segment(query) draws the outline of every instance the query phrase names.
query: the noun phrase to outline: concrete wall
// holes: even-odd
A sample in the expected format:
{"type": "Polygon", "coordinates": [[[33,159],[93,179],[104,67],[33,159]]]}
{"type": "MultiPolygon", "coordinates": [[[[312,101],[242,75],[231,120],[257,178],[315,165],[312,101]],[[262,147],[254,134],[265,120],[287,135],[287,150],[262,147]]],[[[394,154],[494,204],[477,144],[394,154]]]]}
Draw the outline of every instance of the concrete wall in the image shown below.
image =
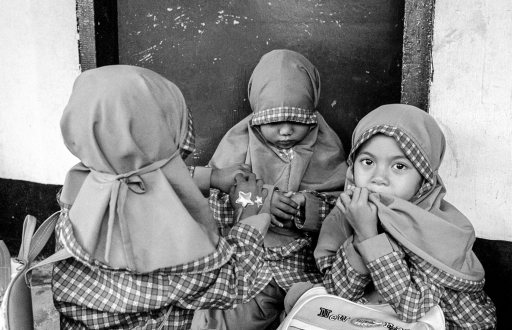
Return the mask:
{"type": "Polygon", "coordinates": [[[435,7],[433,61],[433,77],[430,96],[430,112],[441,124],[448,140],[448,148],[441,174],[447,187],[447,199],[464,212],[473,222],[478,237],[512,241],[512,235],[512,69],[512,0],[438,0],[435,7]]]}
{"type": "Polygon", "coordinates": [[[63,145],[59,125],[59,120],[63,109],[68,100],[73,82],[80,71],[78,60],[78,40],[75,1],[63,0],[49,1],[3,1],[0,15],[0,85],[0,178],[12,179],[48,183],[62,184],[67,170],[76,161],[63,145]]]}

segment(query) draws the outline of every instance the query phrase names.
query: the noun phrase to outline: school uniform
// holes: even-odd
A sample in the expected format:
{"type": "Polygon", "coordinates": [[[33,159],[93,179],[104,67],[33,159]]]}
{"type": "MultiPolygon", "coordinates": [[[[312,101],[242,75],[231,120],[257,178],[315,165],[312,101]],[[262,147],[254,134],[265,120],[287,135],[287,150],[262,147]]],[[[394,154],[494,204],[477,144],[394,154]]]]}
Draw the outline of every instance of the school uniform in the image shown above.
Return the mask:
{"type": "MultiPolygon", "coordinates": [[[[269,210],[273,192],[277,190],[303,193],[307,202],[294,219],[295,226],[291,229],[271,227],[265,239],[265,263],[261,270],[265,272],[261,296],[248,303],[240,306],[234,311],[198,311],[193,322],[201,325],[192,329],[263,329],[275,319],[283,308],[282,303],[284,294],[295,282],[306,281],[317,283],[322,280],[313,258],[314,242],[323,220],[333,207],[344,184],[346,170],[345,153],[338,137],[316,110],[320,93],[320,76],[314,65],[302,55],[288,50],[275,50],[263,56],[253,72],[248,85],[248,94],[253,112],[228,131],[221,141],[209,164],[213,167],[222,168],[244,163],[249,164],[258,178],[263,180],[269,193],[262,208],[269,210]],[[259,129],[260,125],[284,121],[295,122],[311,125],[310,130],[304,139],[288,149],[281,149],[265,140],[259,129]]],[[[228,195],[212,188],[209,202],[219,228],[230,228],[235,222],[228,195]]]]}

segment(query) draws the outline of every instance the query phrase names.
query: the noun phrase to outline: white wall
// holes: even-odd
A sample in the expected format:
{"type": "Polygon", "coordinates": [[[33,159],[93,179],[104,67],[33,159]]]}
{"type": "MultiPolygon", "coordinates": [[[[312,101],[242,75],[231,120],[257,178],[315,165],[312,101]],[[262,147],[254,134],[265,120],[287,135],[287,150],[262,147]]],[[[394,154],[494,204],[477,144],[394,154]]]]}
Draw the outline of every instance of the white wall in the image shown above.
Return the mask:
{"type": "Polygon", "coordinates": [[[474,224],[478,237],[512,241],[512,0],[438,0],[436,3],[434,25],[433,65],[434,72],[430,98],[430,113],[440,122],[447,138],[448,148],[441,174],[447,187],[447,199],[464,212],[474,224]]]}
{"type": "Polygon", "coordinates": [[[62,141],[59,125],[61,113],[68,100],[74,80],[80,72],[78,60],[78,41],[75,1],[63,0],[39,1],[27,0],[23,1],[3,1],[0,15],[0,178],[23,180],[43,183],[62,184],[67,170],[77,161],[67,150],[62,141]]]}

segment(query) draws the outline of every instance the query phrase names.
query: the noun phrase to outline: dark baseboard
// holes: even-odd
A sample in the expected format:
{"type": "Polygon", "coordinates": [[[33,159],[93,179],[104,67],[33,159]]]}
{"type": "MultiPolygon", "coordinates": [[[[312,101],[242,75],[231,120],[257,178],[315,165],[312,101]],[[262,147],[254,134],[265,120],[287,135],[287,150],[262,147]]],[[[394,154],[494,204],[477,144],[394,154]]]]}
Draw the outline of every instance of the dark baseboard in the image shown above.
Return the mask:
{"type": "MultiPolygon", "coordinates": [[[[50,185],[18,180],[0,179],[0,240],[3,240],[9,249],[12,256],[17,255],[20,249],[23,226],[23,222],[26,215],[32,215],[36,217],[38,221],[38,226],[49,216],[60,209],[56,199],[56,196],[62,185],[50,185]]],[[[39,257],[44,257],[52,254],[55,248],[54,239],[51,239],[39,257]]]]}
{"type": "Polygon", "coordinates": [[[498,325],[498,329],[509,329],[510,324],[512,324],[512,315],[508,312],[512,310],[512,242],[497,240],[490,240],[477,238],[473,250],[481,262],[486,272],[486,282],[484,290],[491,298],[497,307],[498,325]]]}

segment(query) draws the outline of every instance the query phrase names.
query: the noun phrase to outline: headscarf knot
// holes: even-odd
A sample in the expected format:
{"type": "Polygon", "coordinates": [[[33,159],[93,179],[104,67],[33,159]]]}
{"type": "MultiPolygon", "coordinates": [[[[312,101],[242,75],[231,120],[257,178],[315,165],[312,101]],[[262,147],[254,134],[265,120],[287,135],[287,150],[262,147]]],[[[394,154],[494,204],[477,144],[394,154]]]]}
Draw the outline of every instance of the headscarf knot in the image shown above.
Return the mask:
{"type": "MultiPolygon", "coordinates": [[[[124,207],[128,190],[138,194],[143,194],[147,191],[141,175],[149,173],[158,170],[170,161],[176,153],[174,153],[171,157],[155,162],[140,169],[123,174],[113,174],[95,171],[91,168],[91,174],[102,181],[111,182],[112,187],[109,205],[109,212],[107,236],[105,255],[105,259],[108,263],[112,241],[112,237],[116,213],[118,216],[122,236],[129,235],[129,230],[124,217],[124,207]]],[[[135,269],[134,257],[130,251],[124,250],[127,254],[127,259],[130,268],[135,269]]]]}

